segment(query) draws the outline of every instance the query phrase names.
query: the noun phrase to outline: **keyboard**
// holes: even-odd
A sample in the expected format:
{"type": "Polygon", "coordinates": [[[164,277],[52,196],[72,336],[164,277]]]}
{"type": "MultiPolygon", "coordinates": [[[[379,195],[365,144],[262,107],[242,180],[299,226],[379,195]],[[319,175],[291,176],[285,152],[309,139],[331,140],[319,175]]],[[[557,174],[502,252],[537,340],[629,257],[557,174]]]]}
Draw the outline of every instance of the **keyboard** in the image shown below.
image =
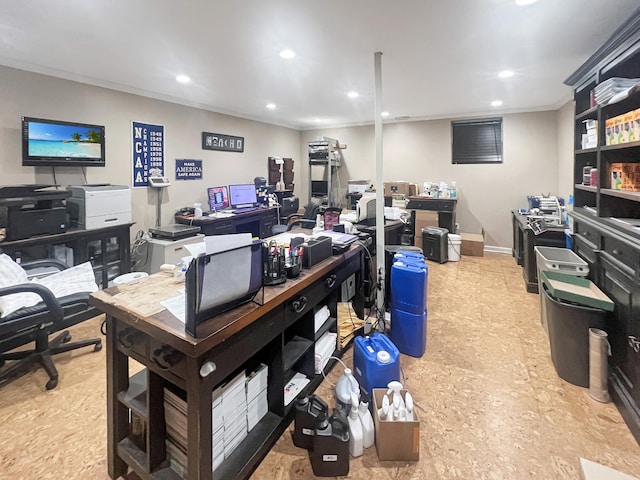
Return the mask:
{"type": "Polygon", "coordinates": [[[244,207],[246,208],[241,208],[233,210],[232,211],[233,214],[238,214],[250,212],[258,210],[259,207],[244,207]]]}

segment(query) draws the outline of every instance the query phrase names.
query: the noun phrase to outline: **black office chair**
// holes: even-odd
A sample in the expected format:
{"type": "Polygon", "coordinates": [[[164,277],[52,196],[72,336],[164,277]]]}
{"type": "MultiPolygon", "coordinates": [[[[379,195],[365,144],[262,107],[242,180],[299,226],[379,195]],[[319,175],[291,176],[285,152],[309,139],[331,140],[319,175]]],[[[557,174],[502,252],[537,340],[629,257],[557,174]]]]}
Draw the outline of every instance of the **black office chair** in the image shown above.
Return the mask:
{"type": "Polygon", "coordinates": [[[310,203],[305,208],[304,214],[296,213],[288,215],[284,224],[279,225],[275,225],[271,228],[274,235],[288,231],[294,228],[298,228],[313,229],[316,224],[316,218],[319,212],[320,207],[319,205],[310,203]]]}
{"type": "MultiPolygon", "coordinates": [[[[46,286],[30,283],[16,285],[0,288],[0,297],[22,292],[34,292],[42,298],[42,302],[30,307],[25,307],[0,319],[0,386],[27,373],[38,363],[42,366],[49,376],[49,380],[46,384],[46,389],[51,390],[58,385],[58,373],[51,357],[56,354],[92,345],[95,352],[102,349],[101,339],[93,339],[70,343],[71,337],[68,331],[64,331],[52,340],[49,340],[49,335],[93,317],[100,313],[89,305],[89,293],[79,293],[57,298],[46,286]],[[9,351],[35,341],[35,349],[13,352],[9,351]],[[16,362],[5,367],[7,360],[16,362]]],[[[44,267],[62,270],[68,267],[63,263],[52,259],[23,263],[23,268],[28,271],[34,268],[44,267]]]]}

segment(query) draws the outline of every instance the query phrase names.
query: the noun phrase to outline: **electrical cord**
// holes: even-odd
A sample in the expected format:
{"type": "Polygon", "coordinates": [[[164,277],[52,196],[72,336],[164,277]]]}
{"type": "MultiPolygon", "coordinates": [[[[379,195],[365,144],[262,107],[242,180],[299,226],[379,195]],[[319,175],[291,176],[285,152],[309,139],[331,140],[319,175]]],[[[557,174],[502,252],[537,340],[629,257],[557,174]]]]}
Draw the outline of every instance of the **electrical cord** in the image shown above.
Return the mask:
{"type": "Polygon", "coordinates": [[[137,268],[144,266],[148,263],[150,251],[149,244],[146,234],[143,230],[139,230],[136,235],[135,239],[131,246],[131,252],[132,270],[137,272],[137,268]]]}

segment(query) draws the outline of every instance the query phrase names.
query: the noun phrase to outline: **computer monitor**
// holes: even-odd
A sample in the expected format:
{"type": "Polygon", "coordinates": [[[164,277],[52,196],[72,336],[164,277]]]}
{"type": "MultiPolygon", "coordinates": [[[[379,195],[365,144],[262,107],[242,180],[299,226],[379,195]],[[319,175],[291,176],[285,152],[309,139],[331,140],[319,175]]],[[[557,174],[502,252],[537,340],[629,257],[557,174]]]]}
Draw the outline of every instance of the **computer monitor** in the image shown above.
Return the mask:
{"type": "Polygon", "coordinates": [[[241,184],[229,185],[229,194],[231,207],[235,209],[237,208],[252,207],[256,206],[257,200],[256,188],[254,184],[241,184]]]}
{"type": "Polygon", "coordinates": [[[221,186],[217,187],[209,187],[207,190],[208,194],[209,206],[210,211],[217,211],[226,208],[230,207],[229,195],[228,193],[227,186],[221,186]]]}

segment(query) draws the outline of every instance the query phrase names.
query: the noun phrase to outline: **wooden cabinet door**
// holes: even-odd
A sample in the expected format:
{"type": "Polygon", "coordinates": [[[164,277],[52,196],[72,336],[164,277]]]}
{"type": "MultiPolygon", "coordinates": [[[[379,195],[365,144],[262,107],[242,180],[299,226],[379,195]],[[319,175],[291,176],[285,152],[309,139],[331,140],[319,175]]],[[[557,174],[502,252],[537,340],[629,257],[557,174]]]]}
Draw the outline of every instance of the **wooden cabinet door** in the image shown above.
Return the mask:
{"type": "Polygon", "coordinates": [[[616,304],[616,309],[614,317],[614,321],[609,330],[612,353],[611,362],[613,367],[625,382],[625,386],[636,402],[640,402],[640,282],[624,273],[607,253],[601,252],[601,288],[616,304]]]}

